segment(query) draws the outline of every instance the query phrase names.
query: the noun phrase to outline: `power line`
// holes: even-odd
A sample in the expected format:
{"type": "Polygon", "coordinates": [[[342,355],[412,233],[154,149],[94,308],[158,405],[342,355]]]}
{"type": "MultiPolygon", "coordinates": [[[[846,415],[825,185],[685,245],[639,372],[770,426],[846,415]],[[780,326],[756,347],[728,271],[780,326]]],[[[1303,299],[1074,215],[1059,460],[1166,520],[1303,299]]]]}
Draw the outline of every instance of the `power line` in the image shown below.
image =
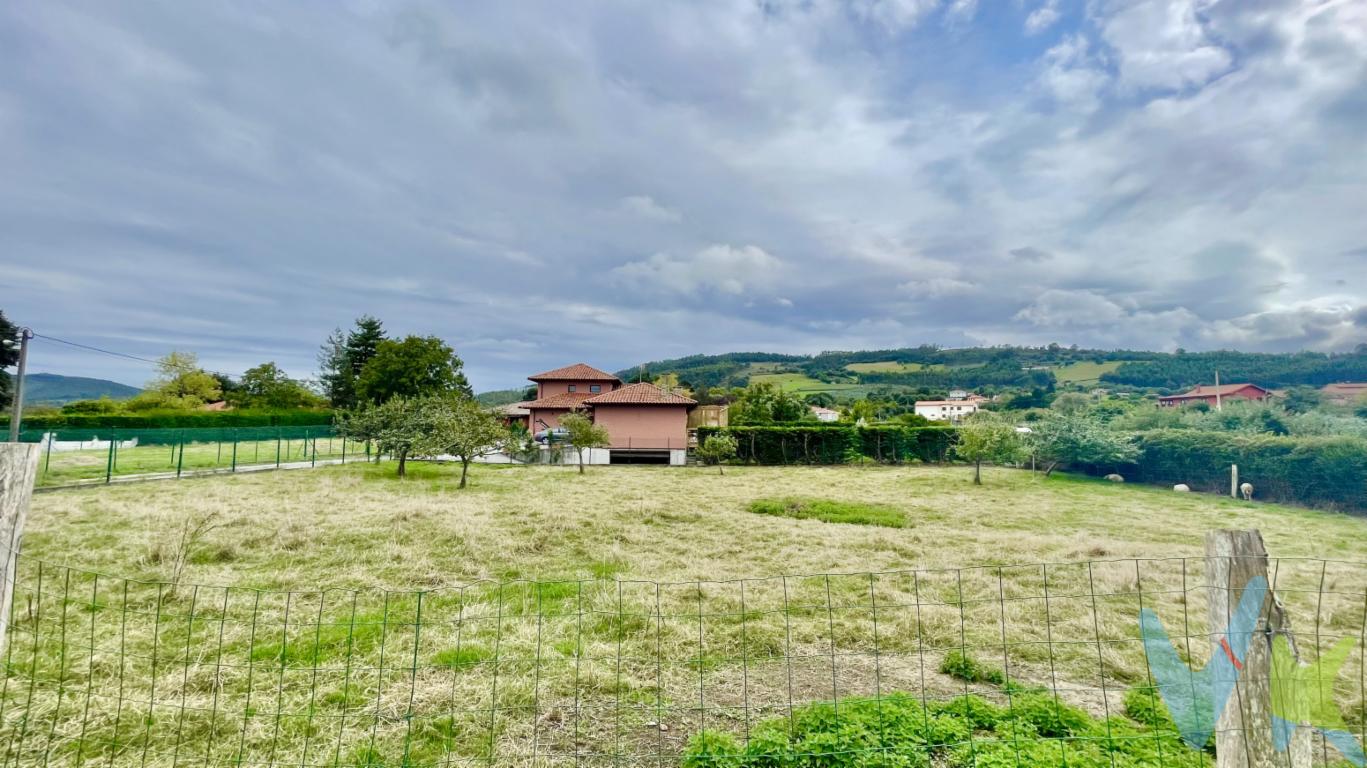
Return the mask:
{"type": "Polygon", "coordinates": [[[55,342],[73,347],[96,352],[116,357],[128,359],[151,364],[158,365],[158,361],[140,357],[125,353],[113,351],[97,347],[74,342],[42,334],[34,333],[35,337],[55,342]]]}

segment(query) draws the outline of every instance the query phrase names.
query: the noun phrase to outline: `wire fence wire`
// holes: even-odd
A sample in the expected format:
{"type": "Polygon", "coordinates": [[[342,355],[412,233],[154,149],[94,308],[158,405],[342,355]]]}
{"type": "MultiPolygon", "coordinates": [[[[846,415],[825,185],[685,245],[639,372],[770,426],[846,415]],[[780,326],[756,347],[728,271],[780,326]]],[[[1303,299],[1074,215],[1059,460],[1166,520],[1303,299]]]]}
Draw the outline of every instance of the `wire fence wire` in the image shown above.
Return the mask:
{"type": "MultiPolygon", "coordinates": [[[[0,697],[0,766],[924,766],[959,765],[1178,766],[1211,764],[1211,752],[1185,746],[1162,716],[1138,627],[1141,608],[1157,612],[1183,660],[1200,669],[1218,636],[1208,625],[1204,559],[1136,559],[665,583],[631,580],[508,581],[418,591],[272,590],[132,580],[20,557],[16,573],[0,697]]],[[[1333,560],[1272,560],[1270,583],[1291,617],[1303,660],[1320,658],[1344,637],[1357,644],[1329,682],[1345,727],[1360,741],[1367,721],[1363,656],[1367,631],[1367,566],[1333,560]]],[[[1314,764],[1340,764],[1344,757],[1319,737],[1314,764]]]]}
{"type": "Polygon", "coordinates": [[[124,478],[155,479],[284,468],[297,468],[362,461],[372,458],[370,444],[345,437],[333,426],[302,426],[144,429],[63,428],[50,430],[26,430],[20,434],[20,442],[38,443],[42,451],[36,485],[46,487],[108,483],[124,478]]]}

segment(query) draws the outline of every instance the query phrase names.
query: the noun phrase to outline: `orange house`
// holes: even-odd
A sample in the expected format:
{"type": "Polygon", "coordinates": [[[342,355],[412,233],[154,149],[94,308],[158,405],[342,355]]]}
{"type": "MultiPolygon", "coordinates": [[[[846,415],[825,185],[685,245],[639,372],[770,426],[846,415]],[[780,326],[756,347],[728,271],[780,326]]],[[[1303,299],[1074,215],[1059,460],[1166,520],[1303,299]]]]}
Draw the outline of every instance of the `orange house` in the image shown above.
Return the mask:
{"type": "Polygon", "coordinates": [[[519,405],[528,411],[529,427],[533,434],[558,427],[562,417],[573,411],[585,412],[594,422],[607,430],[611,443],[606,451],[594,451],[593,463],[684,463],[688,444],[687,415],[698,404],[693,399],[665,391],[649,383],[624,384],[619,377],[581,363],[529,376],[537,385],[537,398],[519,405]]]}
{"type": "Polygon", "coordinates": [[[1250,383],[1236,383],[1217,386],[1200,385],[1183,394],[1160,397],[1158,401],[1160,406],[1167,407],[1179,406],[1199,402],[1216,405],[1217,401],[1240,400],[1260,401],[1268,399],[1272,395],[1271,391],[1250,383]]]}

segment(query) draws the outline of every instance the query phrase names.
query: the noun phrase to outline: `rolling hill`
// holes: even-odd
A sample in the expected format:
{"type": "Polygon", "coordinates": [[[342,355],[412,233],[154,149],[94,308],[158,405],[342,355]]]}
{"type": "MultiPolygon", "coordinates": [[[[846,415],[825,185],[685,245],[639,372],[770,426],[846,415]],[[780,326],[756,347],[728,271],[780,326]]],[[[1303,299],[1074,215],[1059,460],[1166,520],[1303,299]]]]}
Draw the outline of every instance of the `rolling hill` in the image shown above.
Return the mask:
{"type": "Polygon", "coordinates": [[[24,398],[27,405],[59,405],[78,400],[97,399],[106,396],[116,400],[128,399],[140,393],[142,389],[112,381],[94,378],[67,376],[49,373],[38,373],[25,375],[25,387],[24,398]]]}

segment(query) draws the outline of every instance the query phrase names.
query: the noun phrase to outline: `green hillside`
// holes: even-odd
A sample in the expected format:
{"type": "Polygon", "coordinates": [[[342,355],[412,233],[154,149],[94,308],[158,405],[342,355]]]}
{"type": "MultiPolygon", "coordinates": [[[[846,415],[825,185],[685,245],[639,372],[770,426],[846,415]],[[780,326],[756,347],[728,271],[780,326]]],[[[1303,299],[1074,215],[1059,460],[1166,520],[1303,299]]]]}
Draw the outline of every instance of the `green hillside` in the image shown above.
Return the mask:
{"type": "Polygon", "coordinates": [[[78,400],[97,399],[107,396],[116,400],[129,399],[142,391],[138,388],[107,380],[93,378],[69,376],[47,373],[37,373],[24,376],[25,389],[24,398],[26,405],[59,405],[78,400]]]}

